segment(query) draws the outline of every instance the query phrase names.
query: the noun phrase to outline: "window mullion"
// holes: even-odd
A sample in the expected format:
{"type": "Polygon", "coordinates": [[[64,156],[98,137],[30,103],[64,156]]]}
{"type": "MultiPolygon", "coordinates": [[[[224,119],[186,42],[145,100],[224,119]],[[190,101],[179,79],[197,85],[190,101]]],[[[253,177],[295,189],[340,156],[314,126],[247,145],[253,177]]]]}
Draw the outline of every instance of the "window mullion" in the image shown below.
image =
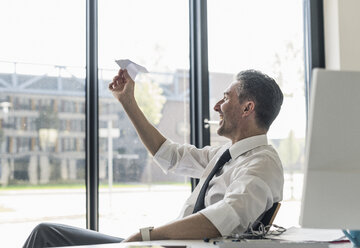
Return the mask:
{"type": "MultiPolygon", "coordinates": [[[[204,125],[204,120],[209,118],[209,83],[208,60],[207,24],[207,0],[189,0],[190,23],[190,103],[191,143],[200,148],[210,144],[210,128],[204,125]]],[[[192,180],[192,190],[196,185],[196,180],[192,180]]]]}
{"type": "Polygon", "coordinates": [[[99,142],[98,133],[98,36],[98,20],[97,9],[98,7],[97,0],[87,0],[86,5],[87,5],[86,12],[86,41],[87,45],[86,50],[86,124],[86,216],[87,228],[93,230],[98,231],[99,201],[98,202],[99,195],[98,191],[99,179],[99,157],[98,146],[99,142]]]}

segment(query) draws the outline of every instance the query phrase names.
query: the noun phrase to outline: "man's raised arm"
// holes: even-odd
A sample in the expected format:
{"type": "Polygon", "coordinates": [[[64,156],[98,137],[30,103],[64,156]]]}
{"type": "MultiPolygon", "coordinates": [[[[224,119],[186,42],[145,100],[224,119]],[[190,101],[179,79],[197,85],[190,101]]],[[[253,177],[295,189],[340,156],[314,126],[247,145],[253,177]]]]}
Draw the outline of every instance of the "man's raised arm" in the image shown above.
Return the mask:
{"type": "Polygon", "coordinates": [[[131,78],[126,70],[120,69],[118,75],[114,77],[113,81],[109,85],[109,89],[117,100],[121,103],[123,107],[133,124],[137,132],[143,143],[151,154],[153,155],[157,152],[161,145],[165,142],[166,138],[148,121],[136,102],[134,95],[134,91],[135,83],[131,78]]]}

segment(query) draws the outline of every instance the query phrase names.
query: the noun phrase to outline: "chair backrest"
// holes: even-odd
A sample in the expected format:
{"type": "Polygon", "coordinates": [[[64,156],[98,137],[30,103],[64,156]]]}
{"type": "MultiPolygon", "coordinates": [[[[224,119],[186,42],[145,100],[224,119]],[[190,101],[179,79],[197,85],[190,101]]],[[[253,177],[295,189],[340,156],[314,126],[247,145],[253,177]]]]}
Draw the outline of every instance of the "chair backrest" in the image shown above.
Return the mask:
{"type": "Polygon", "coordinates": [[[275,202],[272,207],[259,217],[258,221],[256,221],[252,227],[253,230],[258,231],[260,227],[261,223],[262,224],[265,226],[271,225],[273,222],[278,212],[281,205],[279,202],[275,202]]]}

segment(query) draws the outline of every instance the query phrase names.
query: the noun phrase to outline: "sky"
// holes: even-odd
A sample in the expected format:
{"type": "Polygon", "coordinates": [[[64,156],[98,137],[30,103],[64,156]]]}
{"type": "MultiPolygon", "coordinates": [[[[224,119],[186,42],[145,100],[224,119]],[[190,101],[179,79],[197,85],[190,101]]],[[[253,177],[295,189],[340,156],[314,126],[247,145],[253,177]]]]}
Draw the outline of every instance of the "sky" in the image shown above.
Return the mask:
{"type": "MultiPolygon", "coordinates": [[[[112,69],[116,67],[113,60],[130,57],[148,67],[157,69],[166,68],[174,69],[183,67],[188,68],[188,31],[188,1],[182,0],[128,0],[124,1],[114,0],[99,0],[99,65],[104,68],[112,69]],[[158,53],[163,53],[162,58],[158,53]]],[[[301,39],[298,31],[301,24],[297,21],[302,18],[301,1],[297,0],[277,0],[273,1],[263,0],[242,1],[236,0],[208,0],[209,68],[212,71],[235,73],[242,64],[248,65],[267,64],[259,58],[265,59],[272,56],[275,47],[284,45],[279,41],[291,38],[301,39]],[[273,13],[281,7],[286,10],[273,13]]],[[[85,66],[85,26],[85,0],[0,0],[0,26],[2,34],[0,50],[0,60],[62,65],[85,66]]]]}

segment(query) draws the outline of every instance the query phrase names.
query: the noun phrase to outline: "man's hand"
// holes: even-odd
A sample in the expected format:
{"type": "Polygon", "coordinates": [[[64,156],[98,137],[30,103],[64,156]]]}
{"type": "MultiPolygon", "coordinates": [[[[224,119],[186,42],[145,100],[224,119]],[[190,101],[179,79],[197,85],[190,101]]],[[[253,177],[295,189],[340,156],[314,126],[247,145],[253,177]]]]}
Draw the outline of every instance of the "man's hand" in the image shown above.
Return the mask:
{"type": "Polygon", "coordinates": [[[111,91],[115,98],[119,100],[122,105],[129,103],[130,103],[135,99],[134,96],[134,89],[135,83],[131,78],[128,73],[127,70],[120,69],[117,76],[114,77],[112,82],[109,85],[109,90],[111,91]]]}

